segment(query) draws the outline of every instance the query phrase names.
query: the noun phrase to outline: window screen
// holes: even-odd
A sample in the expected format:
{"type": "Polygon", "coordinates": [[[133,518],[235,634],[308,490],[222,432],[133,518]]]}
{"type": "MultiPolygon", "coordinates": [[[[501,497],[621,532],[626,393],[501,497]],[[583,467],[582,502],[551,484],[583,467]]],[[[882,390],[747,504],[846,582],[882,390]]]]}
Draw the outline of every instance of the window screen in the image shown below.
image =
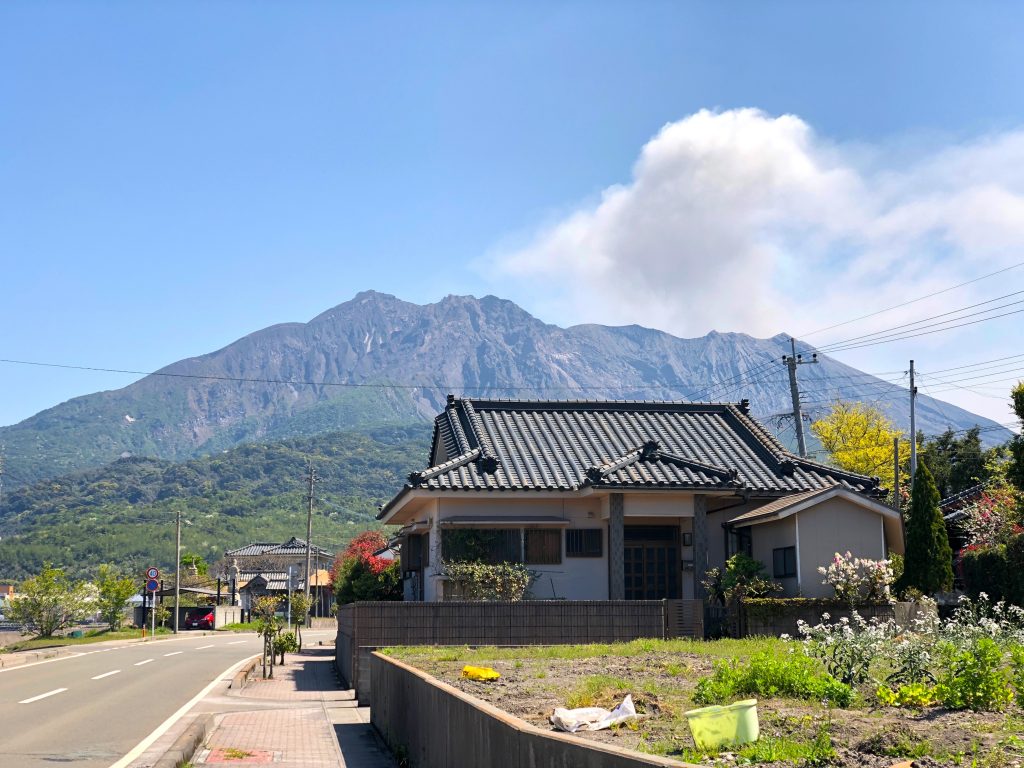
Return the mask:
{"type": "Polygon", "coordinates": [[[592,529],[566,529],[566,557],[602,557],[602,530],[598,528],[592,529]]]}
{"type": "Polygon", "coordinates": [[[525,529],[525,563],[530,564],[540,565],[561,563],[561,531],[556,529],[525,529]]]}

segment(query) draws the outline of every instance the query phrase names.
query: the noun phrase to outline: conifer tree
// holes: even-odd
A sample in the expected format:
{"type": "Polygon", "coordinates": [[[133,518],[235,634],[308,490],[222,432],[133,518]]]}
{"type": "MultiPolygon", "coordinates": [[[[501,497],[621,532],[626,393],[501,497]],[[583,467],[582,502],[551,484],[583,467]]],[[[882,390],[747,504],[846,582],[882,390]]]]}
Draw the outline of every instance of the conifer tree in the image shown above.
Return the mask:
{"type": "Polygon", "coordinates": [[[900,589],[914,588],[930,595],[940,591],[951,589],[953,583],[952,554],[943,518],[939,507],[940,497],[933,477],[925,464],[920,463],[914,478],[911,502],[906,528],[905,558],[904,573],[900,583],[900,589]]]}

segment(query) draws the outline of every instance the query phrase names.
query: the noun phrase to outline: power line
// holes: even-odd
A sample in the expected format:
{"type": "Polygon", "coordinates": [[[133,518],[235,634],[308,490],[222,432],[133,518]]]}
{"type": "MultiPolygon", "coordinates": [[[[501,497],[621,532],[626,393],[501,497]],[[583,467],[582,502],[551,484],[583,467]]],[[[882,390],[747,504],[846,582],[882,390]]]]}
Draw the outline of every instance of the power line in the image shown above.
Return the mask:
{"type": "Polygon", "coordinates": [[[823,345],[817,351],[827,351],[857,343],[873,341],[911,331],[917,331],[993,312],[1024,303],[1024,300],[1019,300],[995,307],[928,325],[920,325],[931,320],[956,314],[1024,293],[1022,290],[939,314],[934,315],[874,332],[823,345]]]}
{"type": "Polygon", "coordinates": [[[846,321],[798,335],[805,338],[818,333],[848,325],[861,320],[865,319],[934,297],[1005,272],[1024,266],[1024,261],[985,275],[936,291],[932,293],[855,318],[846,321]]]}

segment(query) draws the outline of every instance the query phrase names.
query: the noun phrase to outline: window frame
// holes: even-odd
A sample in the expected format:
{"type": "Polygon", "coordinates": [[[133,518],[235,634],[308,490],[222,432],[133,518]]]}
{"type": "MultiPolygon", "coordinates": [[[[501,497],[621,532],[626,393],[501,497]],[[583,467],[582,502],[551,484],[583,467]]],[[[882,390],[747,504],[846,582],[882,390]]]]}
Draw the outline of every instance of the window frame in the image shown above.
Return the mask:
{"type": "Polygon", "coordinates": [[[794,544],[787,547],[773,548],[772,552],[773,568],[773,578],[793,578],[797,577],[797,569],[796,548],[794,544]],[[782,568],[778,568],[780,556],[782,561],[782,568]],[[790,564],[789,553],[792,553],[792,559],[790,564]]]}

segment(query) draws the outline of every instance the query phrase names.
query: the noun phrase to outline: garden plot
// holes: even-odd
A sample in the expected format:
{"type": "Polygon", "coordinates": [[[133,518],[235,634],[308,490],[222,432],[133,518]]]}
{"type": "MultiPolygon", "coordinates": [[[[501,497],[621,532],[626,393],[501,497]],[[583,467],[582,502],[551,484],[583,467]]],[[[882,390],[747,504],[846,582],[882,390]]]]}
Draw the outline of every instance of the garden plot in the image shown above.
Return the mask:
{"type": "MultiPolygon", "coordinates": [[[[767,639],[700,641],[642,640],[624,644],[514,648],[394,648],[386,652],[537,727],[550,728],[549,718],[555,707],[614,707],[629,692],[642,718],[609,730],[579,733],[575,736],[706,765],[835,766],[890,766],[904,758],[922,767],[963,765],[981,768],[1024,766],[1024,657],[1008,623],[1005,636],[979,616],[991,609],[972,606],[953,627],[935,628],[935,634],[887,636],[826,647],[821,631],[813,642],[767,639]],[[683,713],[695,707],[757,697],[762,736],[757,743],[714,752],[696,749],[683,713]],[[493,666],[502,676],[495,682],[475,682],[460,676],[463,665],[493,666]],[[905,647],[912,639],[922,641],[916,649],[905,647]],[[854,667],[852,675],[844,675],[843,665],[854,667]],[[819,656],[835,654],[826,664],[819,656]]],[[[845,629],[847,638],[857,637],[857,627],[845,629]]]]}

